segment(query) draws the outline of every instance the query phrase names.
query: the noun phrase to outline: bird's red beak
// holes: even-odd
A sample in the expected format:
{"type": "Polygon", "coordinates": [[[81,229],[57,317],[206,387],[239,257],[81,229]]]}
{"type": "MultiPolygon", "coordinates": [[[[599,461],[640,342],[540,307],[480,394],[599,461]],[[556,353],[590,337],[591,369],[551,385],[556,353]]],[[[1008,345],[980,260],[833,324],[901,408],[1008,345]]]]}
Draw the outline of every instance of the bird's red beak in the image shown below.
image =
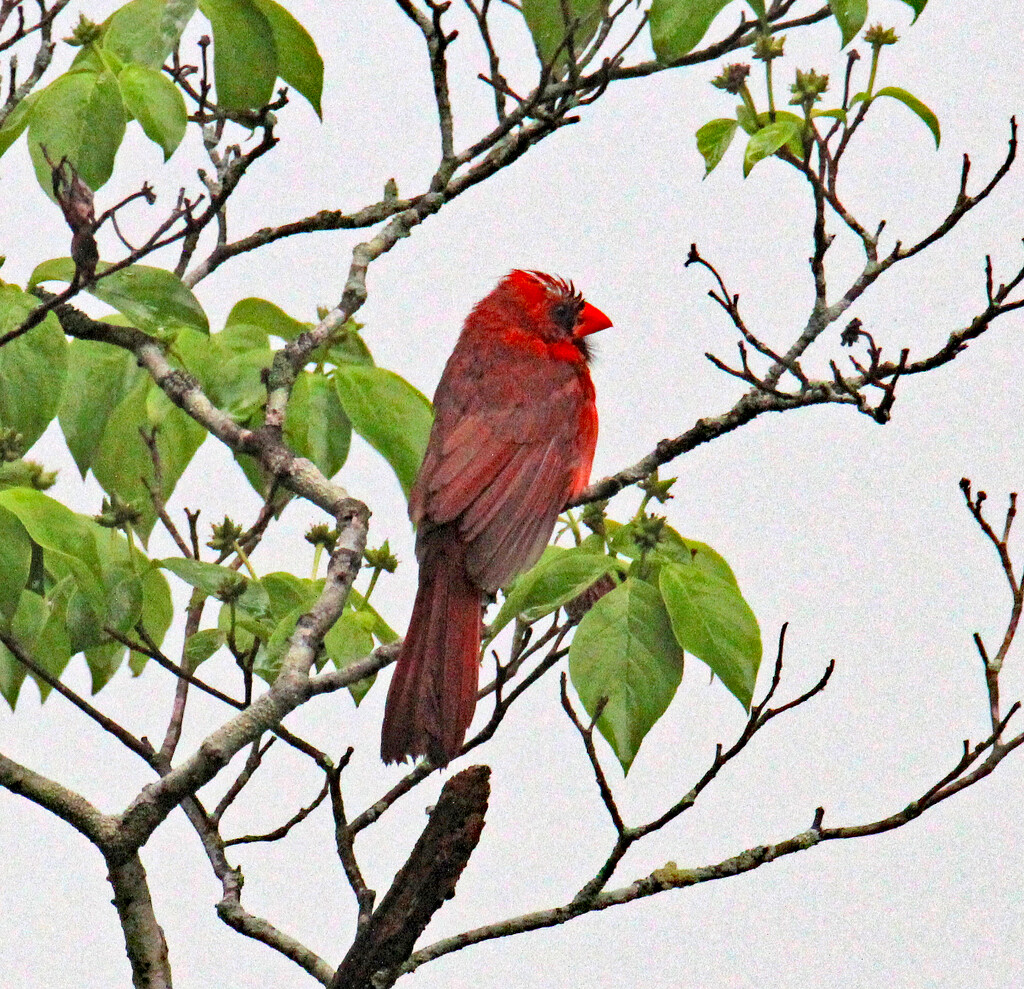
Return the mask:
{"type": "Polygon", "coordinates": [[[585,303],[577,321],[574,336],[580,338],[610,327],[613,325],[610,319],[601,311],[589,303],[585,303]]]}

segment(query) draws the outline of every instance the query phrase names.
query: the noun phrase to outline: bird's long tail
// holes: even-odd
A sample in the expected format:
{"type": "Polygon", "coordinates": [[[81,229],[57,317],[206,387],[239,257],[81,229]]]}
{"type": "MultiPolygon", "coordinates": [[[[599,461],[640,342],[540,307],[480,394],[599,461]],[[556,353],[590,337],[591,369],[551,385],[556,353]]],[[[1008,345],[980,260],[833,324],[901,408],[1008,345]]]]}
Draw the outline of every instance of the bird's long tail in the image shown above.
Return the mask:
{"type": "Polygon", "coordinates": [[[419,585],[410,624],[400,651],[388,695],[382,730],[381,755],[385,763],[401,761],[410,756],[429,755],[435,765],[444,766],[459,753],[474,712],[478,685],[481,620],[480,590],[466,576],[463,545],[446,532],[421,533],[421,555],[419,585]]]}

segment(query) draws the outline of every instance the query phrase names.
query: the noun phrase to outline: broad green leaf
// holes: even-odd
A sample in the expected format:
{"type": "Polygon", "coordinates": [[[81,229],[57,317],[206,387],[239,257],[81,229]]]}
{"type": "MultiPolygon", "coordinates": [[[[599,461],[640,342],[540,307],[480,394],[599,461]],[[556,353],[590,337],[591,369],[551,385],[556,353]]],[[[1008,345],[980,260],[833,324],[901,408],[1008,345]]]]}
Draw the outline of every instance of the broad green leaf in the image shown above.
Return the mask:
{"type": "Polygon", "coordinates": [[[818,118],[822,117],[835,118],[843,123],[847,123],[847,112],[840,107],[835,109],[811,109],[811,118],[818,118]]]}
{"type": "Polygon", "coordinates": [[[12,488],[0,492],[0,506],[15,515],[31,537],[47,554],[52,553],[61,558],[70,572],[74,575],[80,589],[87,594],[95,609],[101,614],[105,607],[105,593],[101,578],[101,566],[94,536],[95,523],[76,514],[60,503],[40,492],[25,488],[12,488]]]}
{"type": "Polygon", "coordinates": [[[938,149],[940,142],[940,124],[936,115],[920,100],[905,90],[898,87],[889,86],[878,90],[875,94],[875,98],[886,96],[899,101],[905,105],[921,119],[930,130],[938,149]]]}
{"type": "Polygon", "coordinates": [[[303,26],[286,10],[273,0],[252,0],[267,20],[271,30],[277,57],[277,71],[280,78],[293,87],[309,101],[318,116],[322,118],[321,103],[323,80],[323,62],[315,43],[303,26]]]}
{"type": "Polygon", "coordinates": [[[270,597],[260,583],[243,576],[231,568],[207,562],[184,558],[167,558],[154,561],[155,565],[170,571],[190,585],[210,596],[217,597],[225,583],[231,584],[238,579],[245,581],[245,590],[236,603],[236,608],[247,612],[258,618],[266,617],[270,612],[270,597]]]}
{"type": "Polygon", "coordinates": [[[868,11],[868,0],[829,0],[829,4],[842,33],[842,47],[846,46],[857,34],[861,29],[866,19],[868,11]]]}
{"type": "Polygon", "coordinates": [[[257,109],[270,102],[279,71],[273,31],[266,17],[252,0],[199,0],[199,9],[211,23],[214,39],[214,74],[217,103],[223,110],[257,109]]]}
{"type": "Polygon", "coordinates": [[[395,631],[384,620],[380,615],[363,597],[360,593],[350,589],[349,603],[362,615],[371,617],[365,619],[368,623],[368,627],[378,641],[383,644],[387,644],[397,641],[399,637],[395,631]]]}
{"type": "Polygon", "coordinates": [[[661,568],[659,584],[675,637],[684,650],[704,661],[745,708],[749,709],[762,653],[760,632],[756,618],[735,584],[718,578],[697,567],[668,564],[661,568]]]}
{"type": "Polygon", "coordinates": [[[705,176],[711,172],[721,160],[731,143],[738,124],[737,120],[730,118],[717,118],[703,125],[696,133],[696,138],[698,150],[704,158],[706,169],[705,176]]]}
{"type": "Polygon", "coordinates": [[[188,665],[189,670],[194,670],[203,662],[214,654],[226,641],[226,633],[219,629],[202,629],[187,638],[184,648],[184,657],[188,665]]]}
{"type": "Polygon", "coordinates": [[[927,3],[927,0],[903,0],[903,2],[911,6],[914,11],[914,17],[912,23],[914,23],[923,11],[927,3]]]}
{"type": "Polygon", "coordinates": [[[32,553],[30,539],[25,529],[16,516],[4,509],[0,509],[0,621],[11,618],[17,609],[23,591],[28,580],[32,553]]]}
{"type": "MultiPolygon", "coordinates": [[[[40,324],[0,348],[0,427],[13,428],[22,434],[25,448],[31,447],[56,415],[64,389],[67,370],[67,341],[54,314],[49,313],[40,324]]],[[[38,299],[11,285],[0,284],[0,335],[15,330],[40,303],[38,299]]]]}
{"type": "Polygon", "coordinates": [[[21,687],[27,673],[26,669],[0,641],[0,695],[6,700],[13,712],[15,708],[21,687]]]}
{"type": "Polygon", "coordinates": [[[653,48],[659,61],[669,63],[681,58],[697,46],[709,29],[714,19],[731,0],[654,0],[651,6],[649,23],[653,48]]]}
{"type": "Polygon", "coordinates": [[[782,147],[795,139],[799,140],[800,130],[799,126],[789,119],[783,119],[766,125],[749,139],[744,155],[743,175],[747,177],[756,163],[772,155],[782,147]]]}
{"type": "Polygon", "coordinates": [[[286,313],[276,305],[262,298],[250,297],[235,303],[227,317],[226,328],[239,324],[249,324],[261,328],[269,335],[278,337],[288,342],[297,338],[299,334],[310,329],[312,324],[301,322],[286,313]]]}
{"type": "Polygon", "coordinates": [[[103,186],[112,174],[115,156],[124,135],[126,121],[119,87],[113,74],[105,70],[101,72],[71,72],[58,77],[40,93],[30,112],[29,147],[37,178],[44,191],[53,199],[51,170],[41,150],[44,145],[55,166],[65,157],[75,167],[82,180],[94,191],[103,186]]]}
{"type": "Polygon", "coordinates": [[[263,576],[260,581],[268,595],[270,603],[270,613],[280,619],[297,608],[308,610],[312,608],[324,587],[324,579],[315,580],[305,579],[286,572],[272,572],[263,576]]]}
{"type": "Polygon", "coordinates": [[[298,619],[304,614],[306,609],[301,605],[279,620],[271,635],[264,642],[258,652],[253,665],[253,672],[268,684],[273,684],[279,673],[298,619]]]}
{"type": "MultiPolygon", "coordinates": [[[[355,611],[347,610],[324,636],[323,644],[326,654],[338,670],[344,669],[352,663],[370,654],[375,646],[371,630],[374,624],[374,616],[367,611],[355,611]]],[[[373,684],[375,677],[368,677],[348,687],[357,706],[373,684]]]]}
{"type": "Polygon", "coordinates": [[[29,121],[29,111],[38,97],[38,93],[32,93],[16,105],[0,126],[0,157],[15,142],[28,125],[29,121]]]}
{"type": "Polygon", "coordinates": [[[168,77],[156,70],[138,64],[128,64],[117,76],[125,108],[130,115],[138,121],[147,137],[162,148],[165,162],[179,145],[187,127],[187,116],[185,104],[181,93],[168,77]]]}
{"type": "Polygon", "coordinates": [[[666,710],[681,681],[683,668],[683,652],[676,641],[661,595],[655,587],[645,581],[631,578],[600,598],[582,619],[570,647],[569,669],[573,684],[587,712],[592,718],[602,697],[609,698],[597,725],[612,747],[625,773],[629,769],[646,734],[666,710]]]}
{"type": "Polygon", "coordinates": [[[360,332],[361,325],[352,320],[348,320],[335,334],[329,346],[314,352],[314,357],[318,358],[321,354],[324,361],[337,365],[353,363],[374,366],[374,361],[372,355],[360,332]]]}
{"type": "MultiPolygon", "coordinates": [[[[209,333],[208,319],[192,292],[171,271],[136,264],[99,279],[86,289],[93,295],[119,311],[136,327],[147,332],[158,333],[166,329],[191,328],[204,333],[209,333]]],[[[70,282],[74,274],[74,265],[70,258],[58,258],[43,262],[33,271],[29,284],[29,288],[46,281],[70,282]]],[[[101,262],[96,271],[101,274],[110,266],[101,262]]]]}
{"type": "Polygon", "coordinates": [[[139,369],[132,354],[121,348],[97,341],[73,339],[68,346],[68,376],[58,415],[68,447],[83,478],[94,460],[110,415],[132,386],[145,372],[139,369]]]}
{"type": "Polygon", "coordinates": [[[404,493],[408,496],[426,448],[433,418],[430,402],[423,394],[394,372],[379,368],[356,365],[342,365],[335,370],[334,377],[339,399],[356,432],[365,439],[388,461],[398,478],[404,493]]]}
{"type": "Polygon", "coordinates": [[[571,18],[566,22],[562,0],[523,0],[521,9],[534,41],[535,48],[542,63],[549,65],[557,57],[558,65],[563,68],[568,59],[569,49],[566,40],[570,28],[573,29],[572,50],[577,60],[595,35],[608,6],[606,0],[565,0],[571,18]]]}
{"type": "Polygon", "coordinates": [[[97,452],[91,465],[94,476],[107,493],[115,493],[135,506],[143,515],[135,528],[144,541],[148,539],[156,520],[148,485],[155,483],[155,473],[151,454],[140,433],[140,428],[155,428],[156,448],[160,461],[162,482],[161,493],[165,501],[169,498],[182,474],[207,435],[205,430],[185,413],[171,404],[151,380],[142,377],[110,414],[97,452]],[[151,416],[152,406],[150,399],[158,400],[159,416],[151,416]],[[152,418],[159,418],[159,425],[154,427],[152,418]]]}
{"type": "Polygon", "coordinates": [[[142,618],[143,592],[143,582],[132,567],[123,565],[104,571],[104,580],[107,590],[107,612],[105,618],[106,625],[123,634],[129,633],[142,618]]]}
{"type": "Polygon", "coordinates": [[[88,648],[84,654],[91,677],[91,687],[94,694],[100,690],[109,682],[120,667],[127,647],[114,640],[88,648]]]}
{"type": "Polygon", "coordinates": [[[65,621],[70,639],[70,648],[76,653],[103,643],[104,615],[94,607],[91,601],[81,590],[74,588],[71,592],[66,603],[65,621]]]}
{"type": "Polygon", "coordinates": [[[764,0],[748,0],[749,5],[758,17],[763,20],[766,16],[766,10],[764,0]]]}
{"type": "Polygon", "coordinates": [[[159,69],[178,41],[186,25],[196,10],[197,0],[132,0],[112,14],[105,23],[103,46],[118,55],[122,60],[139,64],[154,69],[159,69]]]}
{"type": "Polygon", "coordinates": [[[351,437],[351,424],[339,400],[337,391],[331,379],[324,373],[302,371],[296,378],[287,406],[284,428],[285,440],[296,453],[311,460],[329,479],[340,470],[348,455],[351,437]]]}
{"type": "Polygon", "coordinates": [[[551,613],[583,592],[597,580],[615,568],[617,563],[612,556],[553,546],[548,546],[535,566],[517,578],[508,590],[501,607],[490,626],[488,638],[492,639],[510,622],[521,615],[525,621],[532,622],[551,613]]]}
{"type": "MultiPolygon", "coordinates": [[[[29,590],[22,594],[18,608],[11,622],[11,633],[32,660],[57,679],[62,674],[72,654],[71,647],[61,608],[52,605],[39,595],[29,590]]],[[[45,701],[52,688],[46,682],[30,674],[35,679],[39,689],[41,700],[45,701]]],[[[4,648],[6,655],[12,662],[22,665],[4,648]]],[[[13,700],[8,698],[9,703],[13,706],[13,700]]]]}
{"type": "MultiPolygon", "coordinates": [[[[727,561],[711,547],[702,542],[682,537],[675,529],[667,525],[663,527],[657,547],[648,554],[648,559],[663,562],[673,562],[685,565],[692,565],[706,572],[716,579],[738,586],[736,579],[727,561]]],[[[633,539],[633,524],[619,525],[607,519],[606,524],[609,530],[609,546],[614,552],[632,559],[640,559],[641,551],[633,539]]]]}

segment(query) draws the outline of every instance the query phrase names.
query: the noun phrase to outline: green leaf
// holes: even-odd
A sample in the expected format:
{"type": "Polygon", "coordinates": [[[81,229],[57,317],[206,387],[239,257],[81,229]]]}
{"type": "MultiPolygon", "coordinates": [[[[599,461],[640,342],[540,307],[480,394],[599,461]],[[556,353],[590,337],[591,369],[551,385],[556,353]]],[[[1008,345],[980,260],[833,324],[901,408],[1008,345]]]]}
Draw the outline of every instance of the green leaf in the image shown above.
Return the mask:
{"type": "Polygon", "coordinates": [[[138,574],[129,566],[119,566],[104,572],[104,579],[107,589],[107,611],[104,623],[124,635],[130,632],[142,618],[143,584],[138,574]]]}
{"type": "Polygon", "coordinates": [[[113,52],[126,62],[132,62],[158,70],[178,42],[186,25],[193,15],[197,6],[196,0],[132,0],[112,14],[105,23],[103,47],[113,52]]]}
{"type": "Polygon", "coordinates": [[[190,670],[194,670],[203,662],[214,654],[226,641],[226,633],[220,629],[203,629],[188,637],[184,647],[184,656],[190,670]]]}
{"type": "MultiPolygon", "coordinates": [[[[346,611],[325,635],[323,642],[325,653],[339,671],[370,654],[374,647],[374,641],[371,633],[374,617],[366,611],[346,611]]],[[[375,677],[368,677],[351,685],[349,689],[357,706],[373,684],[375,677]]]]}
{"type": "Polygon", "coordinates": [[[155,484],[155,474],[151,455],[140,433],[140,428],[155,428],[156,449],[160,459],[163,499],[168,499],[192,458],[207,436],[206,431],[185,413],[170,403],[159,388],[149,378],[140,378],[130,392],[111,412],[91,466],[94,476],[108,494],[116,493],[126,501],[131,502],[143,515],[134,527],[143,540],[147,541],[156,519],[148,485],[155,484]],[[152,424],[153,399],[158,402],[159,425],[152,424]]]}
{"type": "Polygon", "coordinates": [[[118,641],[111,641],[88,648],[84,654],[91,676],[91,687],[94,694],[100,690],[109,682],[120,667],[127,649],[118,641]]]}
{"type": "Polygon", "coordinates": [[[681,58],[697,46],[709,29],[714,19],[731,0],[656,0],[651,4],[649,23],[653,48],[659,61],[669,63],[681,58]]]}
{"type": "MultiPolygon", "coordinates": [[[[67,341],[54,314],[50,312],[40,324],[0,348],[0,426],[14,429],[22,434],[25,448],[31,447],[56,415],[64,389],[67,370],[67,341]]],[[[41,302],[14,286],[0,283],[0,335],[16,329],[41,302]]]]}
{"type": "Polygon", "coordinates": [[[14,711],[21,687],[26,675],[26,669],[0,641],[0,694],[14,711]]]}
{"type": "Polygon", "coordinates": [[[847,112],[841,108],[827,110],[823,109],[811,109],[811,118],[817,118],[824,117],[833,118],[839,120],[843,123],[847,123],[847,112]]]}
{"type": "Polygon", "coordinates": [[[937,117],[924,103],[904,89],[897,87],[889,86],[878,90],[875,94],[875,98],[886,96],[901,102],[913,112],[926,124],[932,135],[938,148],[940,141],[940,125],[937,117]]]}
{"type": "Polygon", "coordinates": [[[548,546],[535,566],[517,578],[508,590],[501,607],[490,626],[488,640],[492,639],[510,622],[520,615],[527,622],[535,621],[554,611],[583,592],[597,580],[615,568],[617,563],[612,556],[553,546],[548,546]]]}
{"type": "Polygon", "coordinates": [[[846,47],[861,29],[866,19],[868,11],[868,0],[829,0],[829,4],[842,33],[842,47],[846,47]]]}
{"type": "MultiPolygon", "coordinates": [[[[11,629],[14,636],[32,659],[54,677],[58,679],[63,672],[72,654],[70,642],[61,608],[53,606],[42,597],[30,591],[24,591],[18,609],[12,620],[11,629]]],[[[52,688],[46,682],[33,676],[38,686],[41,700],[45,700],[52,688]]]]}
{"type": "Polygon", "coordinates": [[[263,576],[260,581],[268,595],[270,603],[270,613],[279,619],[298,608],[308,610],[312,608],[324,587],[324,579],[314,580],[300,578],[286,572],[272,572],[263,576]]]}
{"type": "Polygon", "coordinates": [[[67,380],[58,414],[58,418],[68,446],[83,479],[97,454],[104,431],[113,410],[144,372],[138,368],[132,354],[121,348],[97,341],[74,339],[69,343],[67,380]]]}
{"type": "Polygon", "coordinates": [[[239,324],[247,324],[261,328],[268,334],[290,342],[297,338],[299,334],[310,329],[313,324],[301,322],[286,313],[276,305],[264,299],[256,297],[251,297],[240,300],[233,306],[226,320],[226,328],[239,324]]]}
{"type": "Polygon", "coordinates": [[[764,20],[766,16],[766,10],[764,0],[748,0],[749,5],[760,20],[764,20]]]}
{"type": "Polygon", "coordinates": [[[645,581],[631,578],[600,598],[582,619],[570,647],[569,669],[573,684],[588,714],[593,717],[602,696],[608,699],[597,725],[612,747],[625,772],[629,769],[646,734],[667,708],[681,681],[683,668],[683,651],[679,648],[660,594],[656,588],[645,581]]]}
{"type": "Polygon", "coordinates": [[[543,64],[550,65],[558,53],[558,66],[564,67],[568,59],[568,44],[563,45],[570,27],[575,23],[572,42],[574,55],[578,58],[595,35],[608,6],[606,0],[565,0],[571,17],[566,21],[561,0],[523,0],[521,9],[532,36],[538,56],[543,64]]]}
{"type": "Polygon", "coordinates": [[[423,394],[394,372],[379,368],[355,365],[341,365],[334,371],[334,379],[340,401],[356,432],[365,439],[388,461],[398,478],[404,493],[408,496],[426,448],[433,418],[430,402],[423,394]]]}
{"type": "Polygon", "coordinates": [[[303,606],[299,606],[279,620],[272,633],[259,650],[253,665],[253,672],[269,684],[273,684],[280,672],[283,661],[298,620],[307,611],[303,606]]]}
{"type": "Polygon", "coordinates": [[[389,644],[398,640],[399,636],[384,620],[379,614],[365,599],[360,593],[352,589],[350,593],[349,600],[354,608],[361,614],[368,617],[363,619],[368,622],[368,627],[378,641],[383,644],[389,644]]]}
{"type": "MultiPolygon", "coordinates": [[[[119,311],[136,327],[147,332],[154,333],[186,327],[205,333],[209,333],[209,322],[197,299],[175,274],[167,270],[136,264],[101,278],[86,288],[90,293],[119,311]]],[[[74,274],[74,264],[70,258],[58,258],[43,262],[33,271],[28,288],[47,281],[71,282],[74,274]]],[[[102,262],[96,268],[101,275],[110,266],[102,262]]]]}
{"type": "Polygon", "coordinates": [[[322,119],[321,100],[323,81],[323,61],[312,38],[301,24],[286,10],[273,0],[252,0],[270,25],[277,57],[277,67],[278,75],[307,99],[318,115],[322,119]]]}
{"type": "Polygon", "coordinates": [[[923,11],[927,3],[927,0],[902,0],[914,9],[914,17],[912,23],[914,23],[923,11]]]}
{"type": "Polygon", "coordinates": [[[65,156],[76,169],[82,180],[94,191],[103,186],[112,174],[115,156],[124,135],[126,121],[119,87],[113,74],[106,70],[99,72],[77,71],[60,76],[40,92],[31,109],[28,138],[30,151],[38,181],[47,195],[53,198],[51,171],[41,149],[45,146],[52,161],[57,165],[65,156]]]}
{"type": "Polygon", "coordinates": [[[332,340],[327,348],[321,348],[314,352],[314,356],[319,356],[323,351],[323,360],[336,365],[352,363],[373,366],[374,362],[372,355],[360,332],[361,325],[353,320],[349,320],[333,334],[332,340]]]}
{"type": "Polygon", "coordinates": [[[101,578],[101,566],[94,536],[95,524],[38,491],[25,488],[12,488],[0,492],[0,505],[16,516],[33,540],[47,553],[55,554],[74,575],[79,587],[87,594],[93,607],[101,614],[105,607],[105,593],[101,578]]]}
{"type": "Polygon", "coordinates": [[[799,126],[789,119],[783,119],[766,125],[749,139],[744,155],[744,164],[743,171],[744,177],[748,176],[755,164],[763,159],[772,155],[782,147],[795,139],[799,140],[800,132],[799,126]]]}
{"type": "Polygon", "coordinates": [[[3,619],[11,619],[17,609],[21,596],[29,577],[32,551],[29,537],[25,529],[16,516],[4,509],[0,509],[0,614],[3,619]]]}
{"type": "Polygon", "coordinates": [[[733,139],[738,123],[734,118],[718,118],[708,122],[698,129],[696,133],[697,149],[704,158],[706,169],[705,176],[711,172],[722,159],[733,139]]]}
{"type": "Polygon", "coordinates": [[[212,597],[216,597],[225,581],[231,582],[240,578],[246,582],[246,589],[236,603],[236,607],[258,618],[266,617],[270,612],[270,599],[266,590],[259,582],[244,577],[228,567],[207,562],[184,558],[167,558],[153,561],[156,566],[168,570],[195,588],[212,597]]]}
{"type": "Polygon", "coordinates": [[[661,568],[659,585],[676,639],[684,650],[704,661],[748,711],[762,654],[760,631],[756,618],[734,583],[717,578],[699,567],[668,564],[661,568]]]}
{"type": "Polygon", "coordinates": [[[199,9],[211,23],[214,37],[214,74],[217,102],[220,108],[227,110],[243,110],[259,108],[269,103],[279,71],[273,32],[267,18],[252,0],[199,0],[199,9]]]}
{"type": "Polygon", "coordinates": [[[117,76],[125,108],[130,115],[138,121],[147,137],[162,148],[165,162],[179,145],[187,127],[187,116],[185,104],[180,92],[170,79],[157,70],[135,64],[128,64],[117,76]]]}
{"type": "Polygon", "coordinates": [[[297,376],[287,405],[284,429],[285,439],[296,453],[311,460],[329,479],[340,470],[348,455],[351,437],[351,424],[339,400],[337,391],[331,379],[324,373],[302,371],[297,376]]]}
{"type": "Polygon", "coordinates": [[[37,92],[28,96],[18,103],[6,118],[0,128],[0,157],[15,142],[28,125],[29,121],[29,112],[38,96],[37,92]]]}

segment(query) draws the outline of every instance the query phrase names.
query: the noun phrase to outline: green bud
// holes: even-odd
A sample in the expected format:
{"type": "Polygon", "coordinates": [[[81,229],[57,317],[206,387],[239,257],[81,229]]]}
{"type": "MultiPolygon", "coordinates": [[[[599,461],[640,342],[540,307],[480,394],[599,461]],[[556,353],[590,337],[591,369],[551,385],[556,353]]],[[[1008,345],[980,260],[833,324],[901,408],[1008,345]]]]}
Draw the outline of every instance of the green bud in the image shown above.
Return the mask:
{"type": "Polygon", "coordinates": [[[24,438],[21,433],[12,428],[2,428],[0,432],[0,462],[12,462],[20,459],[25,450],[24,438]]]}
{"type": "Polygon", "coordinates": [[[394,573],[398,565],[398,559],[391,553],[388,539],[383,545],[376,549],[367,548],[364,552],[364,558],[367,564],[372,567],[390,573],[394,573]]]}
{"type": "Polygon", "coordinates": [[[212,524],[212,539],[205,544],[219,553],[231,550],[236,542],[243,533],[243,529],[226,515],[221,525],[212,524]]]}
{"type": "Polygon", "coordinates": [[[865,32],[863,36],[864,41],[869,44],[872,48],[877,50],[884,46],[896,44],[899,40],[894,28],[885,28],[879,23],[868,28],[865,32]]]}
{"type": "Polygon", "coordinates": [[[663,504],[669,499],[673,497],[669,492],[678,478],[670,478],[663,480],[659,479],[657,469],[654,472],[637,485],[643,491],[651,498],[663,504]]]}
{"type": "Polygon", "coordinates": [[[750,66],[742,63],[735,63],[726,66],[718,76],[712,80],[712,85],[733,94],[739,94],[745,85],[745,81],[750,72],[750,66]]]}
{"type": "Polygon", "coordinates": [[[305,540],[315,546],[321,546],[327,549],[329,553],[333,551],[340,533],[337,529],[331,529],[325,524],[321,523],[313,526],[309,529],[305,535],[305,540]]]}
{"type": "Polygon", "coordinates": [[[65,42],[74,47],[81,47],[96,41],[102,36],[102,26],[88,19],[85,15],[80,13],[80,18],[70,37],[64,38],[65,42]]]}
{"type": "Polygon", "coordinates": [[[392,177],[387,180],[384,187],[384,202],[392,201],[398,198],[398,187],[395,179],[392,177]]]}
{"type": "Polygon", "coordinates": [[[580,521],[589,528],[592,532],[603,533],[608,503],[607,498],[589,503],[583,507],[580,517],[580,521]]]}
{"type": "Polygon", "coordinates": [[[102,502],[101,513],[92,517],[98,524],[105,528],[120,529],[136,524],[142,518],[142,513],[132,503],[124,501],[117,493],[113,493],[109,500],[105,497],[102,502]]]}
{"type": "Polygon", "coordinates": [[[785,36],[777,36],[759,33],[752,47],[754,58],[763,61],[768,62],[783,55],[784,51],[785,36]]]}
{"type": "Polygon", "coordinates": [[[666,523],[666,517],[643,514],[634,522],[633,540],[642,551],[648,551],[657,547],[666,523]]]}
{"type": "Polygon", "coordinates": [[[798,105],[809,107],[820,100],[822,95],[828,88],[829,76],[819,74],[813,69],[806,72],[796,69],[796,82],[789,87],[794,95],[789,101],[790,105],[798,105]]]}
{"type": "Polygon", "coordinates": [[[244,593],[248,584],[248,580],[240,574],[235,573],[225,577],[218,586],[215,594],[216,598],[224,603],[230,603],[238,600],[244,593]]]}

